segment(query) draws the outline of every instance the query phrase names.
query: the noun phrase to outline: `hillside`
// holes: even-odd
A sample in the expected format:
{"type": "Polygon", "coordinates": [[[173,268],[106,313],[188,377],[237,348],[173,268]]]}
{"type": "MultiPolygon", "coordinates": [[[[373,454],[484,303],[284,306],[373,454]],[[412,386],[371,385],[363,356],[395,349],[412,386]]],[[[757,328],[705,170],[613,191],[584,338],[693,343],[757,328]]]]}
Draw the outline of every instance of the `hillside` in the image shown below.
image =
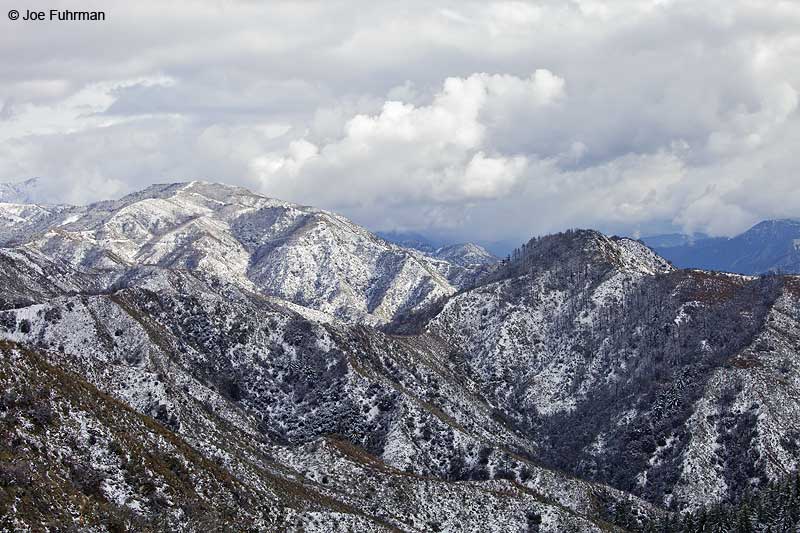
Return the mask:
{"type": "Polygon", "coordinates": [[[792,431],[800,414],[797,397],[799,280],[793,277],[752,278],[707,272],[675,270],[641,244],[630,240],[614,240],[593,232],[580,231],[531,241],[506,268],[498,280],[452,298],[427,329],[458,347],[456,365],[485,386],[484,391],[524,433],[538,436],[536,456],[553,466],[624,489],[668,508],[691,508],[737,496],[797,468],[797,436],[792,431]]]}
{"type": "Polygon", "coordinates": [[[17,218],[6,224],[6,243],[24,243],[24,247],[77,268],[103,272],[110,279],[121,276],[131,267],[146,266],[200,270],[265,294],[274,295],[342,319],[378,324],[387,322],[400,313],[412,311],[457,291],[475,278],[478,269],[475,265],[463,267],[388,243],[342,217],[325,211],[270,199],[239,188],[199,182],[185,184],[157,185],[118,200],[77,208],[29,206],[25,209],[42,211],[41,216],[19,215],[20,206],[0,206],[0,212],[14,212],[17,218]]]}
{"type": "Polygon", "coordinates": [[[260,196],[238,188],[194,182],[156,186],[119,200],[82,207],[61,206],[46,217],[6,222],[4,231],[16,233],[0,251],[0,318],[2,402],[0,413],[0,529],[115,529],[197,531],[215,528],[302,531],[574,531],[643,530],[675,520],[670,511],[701,513],[706,506],[726,506],[783,482],[800,461],[800,349],[800,278],[789,276],[752,277],[676,268],[640,242],[580,229],[529,241],[504,262],[481,264],[482,251],[467,245],[439,258],[386,242],[337,215],[260,196]]]}

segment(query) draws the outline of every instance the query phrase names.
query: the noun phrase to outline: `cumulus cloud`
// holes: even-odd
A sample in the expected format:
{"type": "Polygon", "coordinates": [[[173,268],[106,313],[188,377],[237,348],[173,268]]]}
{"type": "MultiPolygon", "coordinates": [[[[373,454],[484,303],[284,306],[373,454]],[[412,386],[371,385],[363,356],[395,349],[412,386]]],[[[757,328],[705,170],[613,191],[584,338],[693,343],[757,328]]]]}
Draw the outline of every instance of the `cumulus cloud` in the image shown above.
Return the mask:
{"type": "Polygon", "coordinates": [[[505,75],[474,74],[466,78],[448,78],[429,105],[419,106],[398,101],[386,101],[378,114],[359,114],[346,121],[341,138],[318,146],[306,139],[293,140],[285,151],[266,154],[253,163],[262,189],[293,197],[301,195],[324,202],[333,200],[337,205],[355,205],[379,202],[395,204],[414,202],[454,203],[502,198],[510,193],[525,175],[527,157],[522,154],[501,154],[496,151],[494,140],[511,122],[514,113],[555,105],[564,98],[564,81],[546,70],[538,70],[526,79],[505,75]]]}
{"type": "Polygon", "coordinates": [[[371,2],[203,2],[196,0],[127,3],[87,1],[86,9],[105,9],[108,22],[89,26],[4,24],[0,47],[0,182],[44,175],[52,197],[72,202],[93,201],[168,180],[209,179],[244,185],[273,196],[337,210],[375,229],[414,229],[466,238],[523,240],[533,234],[575,226],[593,226],[608,231],[643,234],[678,229],[729,235],[764,217],[800,216],[800,190],[795,175],[794,148],[800,140],[797,93],[800,88],[800,7],[796,2],[736,0],[503,1],[371,2]]]}

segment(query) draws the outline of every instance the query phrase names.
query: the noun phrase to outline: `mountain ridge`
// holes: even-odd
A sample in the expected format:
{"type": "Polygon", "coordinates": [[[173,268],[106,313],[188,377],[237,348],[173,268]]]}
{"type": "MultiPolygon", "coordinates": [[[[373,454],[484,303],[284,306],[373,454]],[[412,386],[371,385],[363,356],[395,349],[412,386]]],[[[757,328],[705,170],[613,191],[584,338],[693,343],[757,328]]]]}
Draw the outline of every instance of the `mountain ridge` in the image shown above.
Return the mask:
{"type": "Polygon", "coordinates": [[[711,237],[699,239],[688,238],[681,244],[660,245],[660,236],[644,238],[645,242],[652,244],[656,250],[682,268],[694,268],[733,272],[743,274],[754,275],[766,273],[800,273],[800,220],[788,218],[761,221],[742,233],[733,237],[711,237]]]}
{"type": "Polygon", "coordinates": [[[117,200],[100,202],[84,207],[66,207],[13,228],[14,234],[5,241],[21,243],[19,236],[35,232],[36,237],[24,243],[26,247],[41,251],[77,267],[113,272],[135,265],[148,264],[172,267],[199,268],[235,279],[241,284],[349,320],[367,320],[373,323],[388,322],[396,315],[452,293],[478,275],[482,265],[462,265],[439,260],[385,242],[340,216],[326,211],[256,195],[243,188],[196,182],[155,185],[117,200]],[[340,274],[323,279],[316,275],[327,270],[320,266],[327,261],[342,270],[340,274]],[[309,265],[301,270],[291,265],[309,265]]]}
{"type": "Polygon", "coordinates": [[[0,203],[7,203],[26,204],[37,203],[41,198],[39,192],[42,186],[42,180],[36,177],[21,181],[6,183],[0,183],[0,203]]]}

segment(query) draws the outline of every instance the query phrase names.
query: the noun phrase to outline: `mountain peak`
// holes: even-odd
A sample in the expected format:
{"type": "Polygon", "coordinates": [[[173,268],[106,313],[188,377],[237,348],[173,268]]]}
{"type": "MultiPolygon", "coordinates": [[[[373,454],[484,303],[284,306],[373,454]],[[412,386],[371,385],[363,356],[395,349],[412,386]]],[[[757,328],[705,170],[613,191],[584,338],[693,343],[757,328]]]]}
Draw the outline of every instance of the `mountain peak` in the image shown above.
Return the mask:
{"type": "Polygon", "coordinates": [[[595,230],[583,229],[571,229],[561,233],[534,238],[513,252],[510,260],[498,274],[501,277],[511,277],[534,271],[580,271],[593,270],[600,274],[612,269],[640,274],[651,275],[668,272],[674,269],[669,263],[640,241],[615,236],[609,237],[595,230]]]}
{"type": "Polygon", "coordinates": [[[475,265],[486,265],[495,263],[500,260],[481,246],[473,243],[459,243],[445,246],[444,246],[435,251],[434,256],[452,263],[464,266],[475,265]]]}
{"type": "Polygon", "coordinates": [[[104,205],[128,204],[147,199],[167,199],[179,197],[210,200],[222,204],[232,204],[243,198],[270,200],[268,197],[255,193],[244,187],[220,183],[195,180],[194,181],[153,184],[144,189],[129,194],[115,201],[99,202],[104,205]]]}
{"type": "Polygon", "coordinates": [[[780,233],[788,231],[800,233],[800,220],[796,219],[787,218],[783,219],[774,219],[764,220],[758,223],[753,226],[743,234],[756,233],[760,234],[767,233],[780,233]]]}
{"type": "Polygon", "coordinates": [[[461,262],[439,259],[393,245],[339,215],[262,196],[241,187],[198,181],[157,184],[117,200],[101,202],[44,217],[36,226],[19,222],[7,236],[82,270],[103,272],[112,278],[136,267],[156,267],[199,271],[234,283],[242,288],[282,299],[347,320],[381,324],[456,292],[476,276],[480,261],[465,259],[461,262]]]}
{"type": "Polygon", "coordinates": [[[42,179],[35,177],[21,181],[6,183],[0,183],[0,203],[25,204],[38,203],[41,199],[42,179]]]}
{"type": "Polygon", "coordinates": [[[689,241],[675,246],[660,245],[653,243],[657,251],[673,261],[679,267],[733,272],[750,275],[771,272],[800,272],[800,220],[789,218],[764,220],[756,224],[743,233],[729,238],[725,237],[709,238],[693,242],[689,241]]]}

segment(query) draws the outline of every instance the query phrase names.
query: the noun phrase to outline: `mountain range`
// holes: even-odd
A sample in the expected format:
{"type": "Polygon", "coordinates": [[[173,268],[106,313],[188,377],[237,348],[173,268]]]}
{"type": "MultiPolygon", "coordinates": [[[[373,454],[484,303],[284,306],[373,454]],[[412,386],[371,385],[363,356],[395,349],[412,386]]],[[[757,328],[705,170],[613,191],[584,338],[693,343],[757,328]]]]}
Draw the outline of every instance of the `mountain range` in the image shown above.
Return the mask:
{"type": "Polygon", "coordinates": [[[789,532],[799,495],[783,488],[800,460],[800,277],[782,275],[757,277],[678,268],[639,241],[581,229],[530,240],[501,262],[471,244],[422,251],[394,244],[331,212],[268,198],[237,187],[195,181],[154,186],[120,199],[79,207],[0,202],[0,530],[177,531],[692,531],[708,510],[721,532],[757,494],[776,494],[769,516],[753,516],[753,523],[789,532]]]}
{"type": "Polygon", "coordinates": [[[792,219],[762,221],[743,233],[730,238],[722,237],[710,237],[704,234],[684,235],[676,234],[647,237],[642,240],[678,267],[724,271],[752,275],[768,273],[800,273],[800,221],[792,219]]]}
{"type": "Polygon", "coordinates": [[[445,260],[462,266],[481,265],[486,265],[498,262],[499,258],[482,246],[475,243],[460,243],[450,244],[433,241],[420,234],[412,232],[376,232],[377,236],[387,241],[401,246],[405,248],[416,250],[432,257],[445,260]]]}
{"type": "Polygon", "coordinates": [[[42,194],[41,194],[43,182],[40,178],[31,178],[20,182],[0,183],[0,202],[5,203],[15,203],[19,204],[32,203],[42,200],[42,194]]]}

